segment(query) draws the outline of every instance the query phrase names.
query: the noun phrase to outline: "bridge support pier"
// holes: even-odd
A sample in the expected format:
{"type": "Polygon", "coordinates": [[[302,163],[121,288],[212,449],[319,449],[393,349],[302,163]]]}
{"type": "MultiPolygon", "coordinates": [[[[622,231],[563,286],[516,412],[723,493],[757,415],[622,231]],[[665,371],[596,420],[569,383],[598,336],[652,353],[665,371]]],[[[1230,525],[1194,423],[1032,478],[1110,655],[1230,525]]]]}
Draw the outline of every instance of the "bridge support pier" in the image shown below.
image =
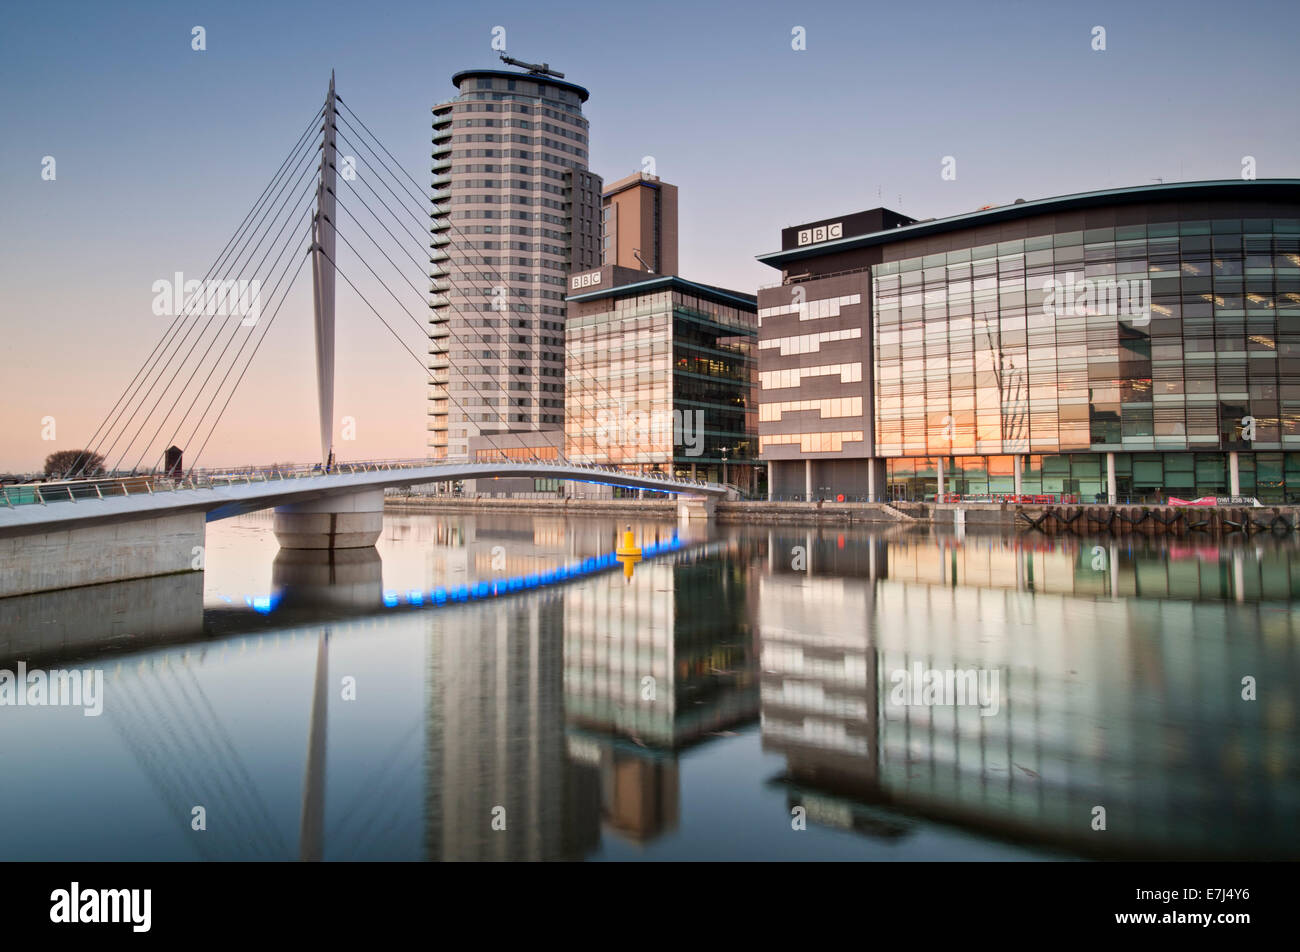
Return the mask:
{"type": "Polygon", "coordinates": [[[679,521],[709,520],[713,519],[716,509],[716,500],[712,497],[689,495],[678,495],[678,513],[679,521]]]}
{"type": "Polygon", "coordinates": [[[299,604],[307,606],[327,605],[343,608],[372,608],[382,602],[382,559],[374,547],[331,550],[281,548],[272,564],[272,585],[285,607],[299,604]]]}
{"type": "Polygon", "coordinates": [[[382,489],[369,489],[345,496],[336,496],[320,500],[277,507],[274,513],[274,530],[280,546],[287,549],[345,549],[373,547],[382,532],[384,493],[382,489]]]}

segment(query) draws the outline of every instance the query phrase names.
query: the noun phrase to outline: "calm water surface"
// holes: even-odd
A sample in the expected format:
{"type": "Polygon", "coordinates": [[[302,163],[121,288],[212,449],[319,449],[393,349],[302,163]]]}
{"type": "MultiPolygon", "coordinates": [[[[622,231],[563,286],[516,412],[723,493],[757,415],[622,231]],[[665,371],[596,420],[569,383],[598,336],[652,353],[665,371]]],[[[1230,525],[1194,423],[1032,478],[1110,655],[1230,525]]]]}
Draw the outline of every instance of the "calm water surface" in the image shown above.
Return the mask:
{"type": "Polygon", "coordinates": [[[106,680],[103,716],[86,718],[79,708],[0,708],[0,859],[966,859],[1300,857],[1300,759],[1297,735],[1300,551],[1294,540],[1165,543],[724,526],[680,532],[674,523],[634,522],[638,540],[659,550],[628,569],[610,559],[623,523],[533,515],[389,514],[378,551],[327,554],[278,551],[267,514],[210,524],[205,572],[0,601],[0,666],[102,668],[106,680]],[[952,671],[983,679],[984,696],[924,696],[926,676],[952,671]],[[1243,678],[1255,678],[1256,700],[1243,700],[1243,678]],[[201,805],[207,830],[191,829],[201,805]]]}

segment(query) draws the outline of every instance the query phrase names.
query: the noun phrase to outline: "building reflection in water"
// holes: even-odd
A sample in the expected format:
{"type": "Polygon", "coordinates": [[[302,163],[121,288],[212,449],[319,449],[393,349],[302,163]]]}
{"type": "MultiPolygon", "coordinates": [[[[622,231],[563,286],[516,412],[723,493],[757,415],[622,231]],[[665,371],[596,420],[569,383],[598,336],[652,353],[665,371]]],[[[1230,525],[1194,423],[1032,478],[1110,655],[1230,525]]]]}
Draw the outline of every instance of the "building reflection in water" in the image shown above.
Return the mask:
{"type": "MultiPolygon", "coordinates": [[[[599,847],[602,825],[634,842],[646,842],[677,827],[679,795],[678,757],[685,749],[758,717],[757,656],[753,643],[753,567],[715,552],[661,556],[636,564],[631,582],[612,572],[560,590],[484,605],[460,618],[433,621],[429,639],[426,852],[429,859],[578,859],[599,847]],[[489,820],[496,807],[504,807],[506,831],[494,830],[489,820]]],[[[493,526],[481,518],[446,535],[448,547],[463,549],[463,557],[435,552],[427,556],[443,567],[459,562],[473,579],[544,570],[568,560],[608,552],[611,541],[607,524],[555,521],[546,539],[547,520],[539,519],[521,536],[507,520],[493,526]]],[[[671,539],[672,527],[651,523],[632,526],[640,544],[671,539]]]]}
{"type": "Polygon", "coordinates": [[[773,532],[767,538],[769,572],[760,585],[763,744],[786,757],[792,806],[805,797],[809,821],[860,827],[878,807],[1083,854],[1160,857],[1294,857],[1300,853],[1294,821],[1300,801],[1294,685],[1299,621],[1289,601],[1300,594],[1300,551],[1286,547],[1119,546],[1103,541],[980,538],[854,543],[835,533],[773,532]],[[984,717],[978,705],[925,705],[895,687],[909,682],[899,673],[951,669],[998,673],[999,710],[984,717]],[[1259,679],[1258,701],[1242,700],[1242,677],[1259,679]],[[1105,807],[1106,831],[1092,829],[1096,806],[1105,807]],[[1284,671],[1288,676],[1268,689],[1269,673],[1284,671]],[[798,546],[807,550],[806,561],[787,558],[798,546]]]}
{"type": "MultiPolygon", "coordinates": [[[[630,584],[614,571],[567,586],[429,613],[426,625],[424,853],[430,859],[577,859],[597,851],[604,830],[637,844],[676,832],[681,818],[681,754],[760,717],[762,746],[784,757],[788,804],[805,808],[808,821],[890,841],[930,821],[1069,854],[1127,857],[1294,857],[1298,852],[1293,818],[1300,803],[1293,685],[1297,638],[1292,602],[1300,593],[1300,551],[1293,545],[1152,545],[1098,540],[906,535],[889,538],[822,530],[738,531],[706,551],[662,556],[637,564],[630,584]],[[984,717],[977,705],[899,703],[897,671],[996,672],[997,706],[984,717]],[[1240,681],[1249,674],[1261,679],[1259,701],[1242,701],[1240,681]],[[1106,831],[1091,828],[1098,805],[1106,810],[1106,831]],[[1286,681],[1270,685],[1268,674],[1286,671],[1286,681]],[[498,809],[507,829],[493,829],[498,809]]],[[[619,527],[602,522],[465,517],[416,524],[419,585],[526,575],[610,551],[619,527]]],[[[276,586],[291,594],[322,583],[326,569],[288,556],[275,563],[276,586]]],[[[334,582],[371,600],[377,583],[359,566],[334,582]]],[[[672,530],[652,522],[634,527],[641,542],[667,537],[672,530]]]]}
{"type": "MultiPolygon", "coordinates": [[[[430,859],[577,859],[599,847],[602,822],[638,841],[677,825],[677,752],[714,732],[757,716],[756,655],[749,643],[752,613],[746,569],[678,552],[638,563],[631,584],[614,571],[562,588],[478,604],[473,611],[433,614],[428,634],[426,856],[430,859]],[[505,830],[493,829],[494,811],[504,819],[505,830]]],[[[426,566],[438,576],[462,574],[468,582],[534,573],[611,551],[615,537],[607,522],[467,517],[439,521],[434,546],[424,546],[426,566]]],[[[675,530],[661,523],[632,524],[639,544],[670,541],[675,530]]]]}
{"type": "MultiPolygon", "coordinates": [[[[565,592],[555,590],[478,603],[474,609],[439,613],[430,616],[427,653],[425,857],[432,860],[536,860],[581,858],[599,843],[599,795],[586,768],[568,758],[565,739],[563,650],[565,592]]],[[[537,573],[612,550],[614,537],[607,527],[542,517],[515,519],[503,515],[399,519],[392,532],[421,535],[423,557],[426,579],[444,586],[537,573]]]]}
{"type": "Polygon", "coordinates": [[[433,860],[538,860],[579,858],[598,843],[599,829],[596,811],[579,807],[596,799],[584,771],[566,757],[563,711],[563,598],[559,594],[537,593],[432,617],[428,643],[426,719],[426,858],[433,860]],[[494,819],[504,823],[505,829],[493,829],[494,819]]]}
{"type": "Polygon", "coordinates": [[[568,592],[565,599],[564,676],[565,715],[570,727],[568,750],[573,761],[584,765],[599,789],[601,814],[610,828],[633,842],[646,842],[677,828],[679,788],[678,759],[682,751],[756,718],[758,707],[752,569],[733,547],[728,557],[688,555],[636,565],[634,586],[590,585],[568,592]]]}
{"type": "MultiPolygon", "coordinates": [[[[1300,852],[1294,818],[1300,805],[1296,700],[1300,546],[1268,539],[1213,548],[1085,540],[726,528],[715,539],[644,559],[627,582],[616,564],[567,583],[456,604],[390,600],[388,594],[543,573],[611,553],[623,525],[608,521],[426,516],[392,522],[376,556],[281,552],[268,567],[273,597],[203,609],[198,574],[5,601],[0,630],[11,650],[56,661],[99,656],[111,663],[107,717],[28,720],[42,749],[103,750],[95,725],[115,731],[131,769],[83,782],[80,756],[56,759],[66,787],[97,790],[79,817],[47,817],[16,855],[38,855],[36,840],[62,836],[66,855],[78,856],[115,817],[147,848],[192,852],[187,806],[210,797],[227,818],[200,851],[211,858],[576,859],[601,853],[604,834],[670,855],[725,859],[735,841],[697,842],[701,819],[721,813],[772,818],[734,833],[782,857],[790,819],[772,806],[804,806],[808,823],[849,830],[913,856],[911,832],[951,826],[977,840],[1017,840],[1061,855],[1295,858],[1300,852]],[[996,672],[997,708],[899,703],[896,671],[996,672]],[[342,674],[357,674],[365,703],[344,704],[336,688],[342,674]],[[155,795],[168,808],[163,820],[117,807],[155,795]],[[301,817],[318,817],[319,843],[304,852],[301,817]],[[762,754],[748,738],[722,739],[759,719],[762,754]],[[1241,679],[1258,678],[1258,701],[1242,701],[1241,679]],[[705,769],[715,753],[726,762],[725,778],[705,769]],[[1096,806],[1106,808],[1106,831],[1091,829],[1096,806]]],[[[673,538],[671,524],[633,523],[640,544],[673,538]]]]}

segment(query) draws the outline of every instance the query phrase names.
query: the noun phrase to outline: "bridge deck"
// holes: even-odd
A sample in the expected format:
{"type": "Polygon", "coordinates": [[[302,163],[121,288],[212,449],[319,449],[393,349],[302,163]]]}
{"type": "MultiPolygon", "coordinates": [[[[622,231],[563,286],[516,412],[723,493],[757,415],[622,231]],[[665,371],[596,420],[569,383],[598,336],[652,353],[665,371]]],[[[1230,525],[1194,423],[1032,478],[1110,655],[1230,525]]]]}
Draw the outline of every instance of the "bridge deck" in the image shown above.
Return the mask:
{"type": "Polygon", "coordinates": [[[302,469],[274,469],[238,474],[209,473],[175,482],[156,477],[134,477],[7,487],[0,495],[0,537],[70,529],[93,524],[131,521],[200,510],[209,522],[263,509],[330,498],[373,489],[502,477],[547,478],[641,489],[668,494],[725,498],[731,490],[721,485],[563,462],[430,463],[426,461],[341,464],[331,473],[302,469]]]}

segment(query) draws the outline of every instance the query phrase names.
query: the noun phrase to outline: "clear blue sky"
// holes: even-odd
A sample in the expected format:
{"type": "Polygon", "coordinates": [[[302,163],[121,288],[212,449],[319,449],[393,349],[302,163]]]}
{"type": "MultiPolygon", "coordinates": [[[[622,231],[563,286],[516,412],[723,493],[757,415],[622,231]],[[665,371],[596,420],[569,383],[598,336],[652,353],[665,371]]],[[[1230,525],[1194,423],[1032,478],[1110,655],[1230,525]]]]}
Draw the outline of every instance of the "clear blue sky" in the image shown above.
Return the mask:
{"type": "MultiPolygon", "coordinates": [[[[1244,154],[1256,157],[1259,177],[1300,177],[1300,113],[1295,106],[1300,5],[1293,2],[883,3],[659,3],[53,2],[8,6],[0,33],[3,133],[0,137],[0,323],[7,342],[1,352],[0,470],[34,468],[55,445],[40,439],[41,417],[56,416],[59,448],[83,442],[166,326],[149,310],[152,282],[180,270],[201,277],[322,99],[332,67],[341,93],[422,183],[428,177],[430,106],[451,95],[450,74],[461,67],[497,65],[490,30],[504,25],[511,56],[550,63],[590,90],[591,167],[608,180],[630,173],[653,154],[660,175],[681,188],[681,270],[688,278],[751,291],[776,276],[753,256],[777,248],[782,226],[883,204],[916,217],[944,216],[1013,200],[1149,182],[1238,177],[1244,154]],[[47,154],[57,158],[57,181],[41,181],[40,162],[47,154]],[[947,154],[957,158],[957,181],[940,180],[940,163],[947,154]],[[191,51],[192,26],[206,27],[207,51],[191,51]],[[1091,30],[1106,27],[1106,51],[1091,50],[1091,30]],[[790,49],[794,26],[806,28],[807,50],[790,49]]],[[[309,297],[292,298],[215,439],[207,462],[312,458],[315,432],[309,297]]],[[[361,304],[341,289],[339,411],[358,418],[351,458],[423,455],[425,378],[361,304]]],[[[420,333],[407,323],[408,343],[421,353],[420,333]]]]}

